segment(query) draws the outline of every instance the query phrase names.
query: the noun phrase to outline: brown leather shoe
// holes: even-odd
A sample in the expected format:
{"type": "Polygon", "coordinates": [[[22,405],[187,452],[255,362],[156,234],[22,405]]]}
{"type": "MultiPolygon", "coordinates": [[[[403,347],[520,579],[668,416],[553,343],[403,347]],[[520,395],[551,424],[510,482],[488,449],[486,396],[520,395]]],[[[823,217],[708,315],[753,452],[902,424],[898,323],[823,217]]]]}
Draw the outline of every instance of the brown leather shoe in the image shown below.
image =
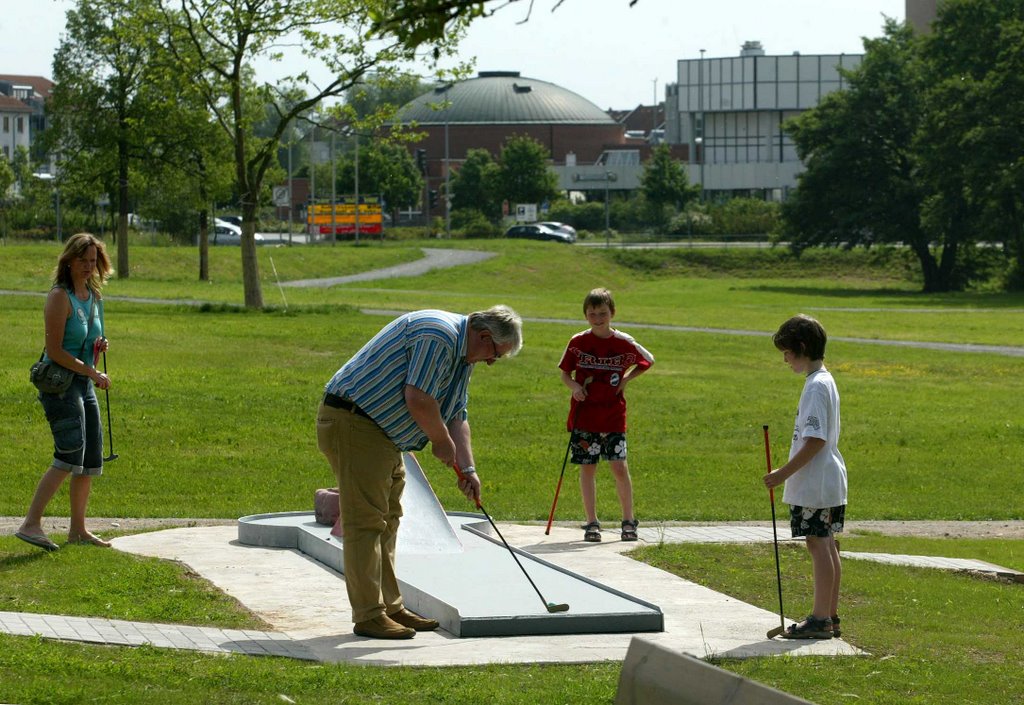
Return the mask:
{"type": "Polygon", "coordinates": [[[356,635],[379,639],[408,639],[415,636],[415,630],[398,623],[384,614],[371,620],[355,623],[353,630],[356,635]]]}
{"type": "Polygon", "coordinates": [[[439,622],[433,619],[425,618],[407,609],[403,608],[401,611],[388,615],[390,619],[399,624],[417,631],[433,631],[439,627],[439,622]]]}

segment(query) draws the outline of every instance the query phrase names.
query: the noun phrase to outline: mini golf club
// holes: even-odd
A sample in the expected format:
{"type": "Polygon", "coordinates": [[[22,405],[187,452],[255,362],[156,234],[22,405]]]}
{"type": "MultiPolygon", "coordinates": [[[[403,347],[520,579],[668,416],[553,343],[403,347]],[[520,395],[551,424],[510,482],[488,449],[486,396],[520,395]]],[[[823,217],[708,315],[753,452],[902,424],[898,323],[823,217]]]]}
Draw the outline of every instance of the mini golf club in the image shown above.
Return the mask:
{"type": "MultiPolygon", "coordinates": [[[[785,625],[782,594],[781,575],[777,534],[776,523],[776,517],[773,487],[769,491],[772,515],[774,549],[779,601],[779,606],[780,626],[772,629],[766,635],[768,639],[772,639],[785,631],[785,625]]],[[[767,468],[768,473],[772,472],[772,467],[769,436],[769,429],[768,425],[763,425],[764,442],[767,468]]]]}
{"type": "MultiPolygon", "coordinates": [[[[554,515],[568,460],[571,447],[572,433],[575,429],[576,423],[582,401],[576,405],[572,424],[573,428],[570,432],[569,441],[568,441],[561,471],[557,485],[545,533],[545,535],[549,535],[552,525],[554,515]]],[[[584,382],[583,387],[585,391],[593,377],[588,377],[584,382]]]]}
{"type": "MultiPolygon", "coordinates": [[[[106,412],[108,421],[107,425],[108,433],[108,440],[110,452],[108,456],[103,458],[104,462],[109,462],[120,457],[114,451],[113,447],[109,395],[109,388],[105,389],[106,412]]],[[[105,350],[102,354],[104,376],[107,374],[107,368],[105,350]]],[[[94,365],[95,363],[95,351],[99,344],[99,339],[97,339],[94,349],[94,365]]]]}
{"type": "MultiPolygon", "coordinates": [[[[564,603],[557,604],[546,601],[546,600],[522,564],[517,556],[503,536],[493,520],[482,504],[479,499],[475,499],[476,506],[484,515],[487,519],[490,525],[495,531],[510,554],[539,597],[549,613],[565,612],[569,611],[569,605],[564,603]]],[[[458,465],[454,465],[454,469],[460,480],[466,480],[466,476],[462,472],[458,465]]]]}

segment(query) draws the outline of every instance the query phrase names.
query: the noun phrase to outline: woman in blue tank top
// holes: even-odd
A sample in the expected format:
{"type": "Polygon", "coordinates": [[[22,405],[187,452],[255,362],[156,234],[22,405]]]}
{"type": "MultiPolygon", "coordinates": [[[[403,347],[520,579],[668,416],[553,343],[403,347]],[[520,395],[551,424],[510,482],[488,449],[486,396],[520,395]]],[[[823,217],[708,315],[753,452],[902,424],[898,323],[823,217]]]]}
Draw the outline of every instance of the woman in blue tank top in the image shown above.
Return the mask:
{"type": "Polygon", "coordinates": [[[85,519],[92,478],[102,474],[103,452],[101,418],[94,388],[109,389],[110,379],[95,368],[95,355],[108,349],[103,332],[103,308],[100,290],[113,270],[102,241],[89,233],[79,233],[68,239],[55,269],[53,283],[44,308],[45,330],[45,357],[77,374],[65,394],[38,393],[51,429],[54,443],[53,461],[38,483],[29,511],[15,536],[49,552],[60,547],[47,537],[42,526],[43,514],[49,502],[69,475],[71,512],[68,542],[110,547],[110,543],[93,534],[86,528],[85,519]]]}

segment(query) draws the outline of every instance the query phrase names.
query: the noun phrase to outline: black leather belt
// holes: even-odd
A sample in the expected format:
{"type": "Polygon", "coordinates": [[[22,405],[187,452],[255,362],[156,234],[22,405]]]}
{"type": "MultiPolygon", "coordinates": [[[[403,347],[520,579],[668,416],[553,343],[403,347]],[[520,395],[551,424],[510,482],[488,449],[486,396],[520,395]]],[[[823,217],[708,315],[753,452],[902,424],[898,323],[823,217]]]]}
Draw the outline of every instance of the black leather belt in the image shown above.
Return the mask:
{"type": "Polygon", "coordinates": [[[363,410],[359,407],[351,400],[326,392],[323,398],[323,403],[327,406],[334,408],[350,411],[356,414],[372,420],[372,418],[363,410]]]}

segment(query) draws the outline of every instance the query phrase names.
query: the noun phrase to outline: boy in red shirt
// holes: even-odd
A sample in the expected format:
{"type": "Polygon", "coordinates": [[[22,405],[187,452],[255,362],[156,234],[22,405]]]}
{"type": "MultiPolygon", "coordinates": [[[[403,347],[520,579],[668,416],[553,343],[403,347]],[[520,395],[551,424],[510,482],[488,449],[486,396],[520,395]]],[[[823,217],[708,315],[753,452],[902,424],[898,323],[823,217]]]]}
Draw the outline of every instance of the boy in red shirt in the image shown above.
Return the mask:
{"type": "Polygon", "coordinates": [[[611,292],[604,288],[596,288],[586,296],[582,307],[591,329],[575,334],[570,340],[559,364],[562,382],[573,392],[567,425],[571,434],[570,443],[573,463],[580,466],[580,486],[586,517],[584,541],[601,542],[600,526],[596,514],[596,466],[601,457],[608,460],[615,481],[622,512],[621,537],[623,541],[637,541],[637,522],[633,514],[632,485],[626,458],[626,401],[623,392],[627,384],[652,366],[655,358],[630,336],[611,327],[615,307],[611,292]]]}

